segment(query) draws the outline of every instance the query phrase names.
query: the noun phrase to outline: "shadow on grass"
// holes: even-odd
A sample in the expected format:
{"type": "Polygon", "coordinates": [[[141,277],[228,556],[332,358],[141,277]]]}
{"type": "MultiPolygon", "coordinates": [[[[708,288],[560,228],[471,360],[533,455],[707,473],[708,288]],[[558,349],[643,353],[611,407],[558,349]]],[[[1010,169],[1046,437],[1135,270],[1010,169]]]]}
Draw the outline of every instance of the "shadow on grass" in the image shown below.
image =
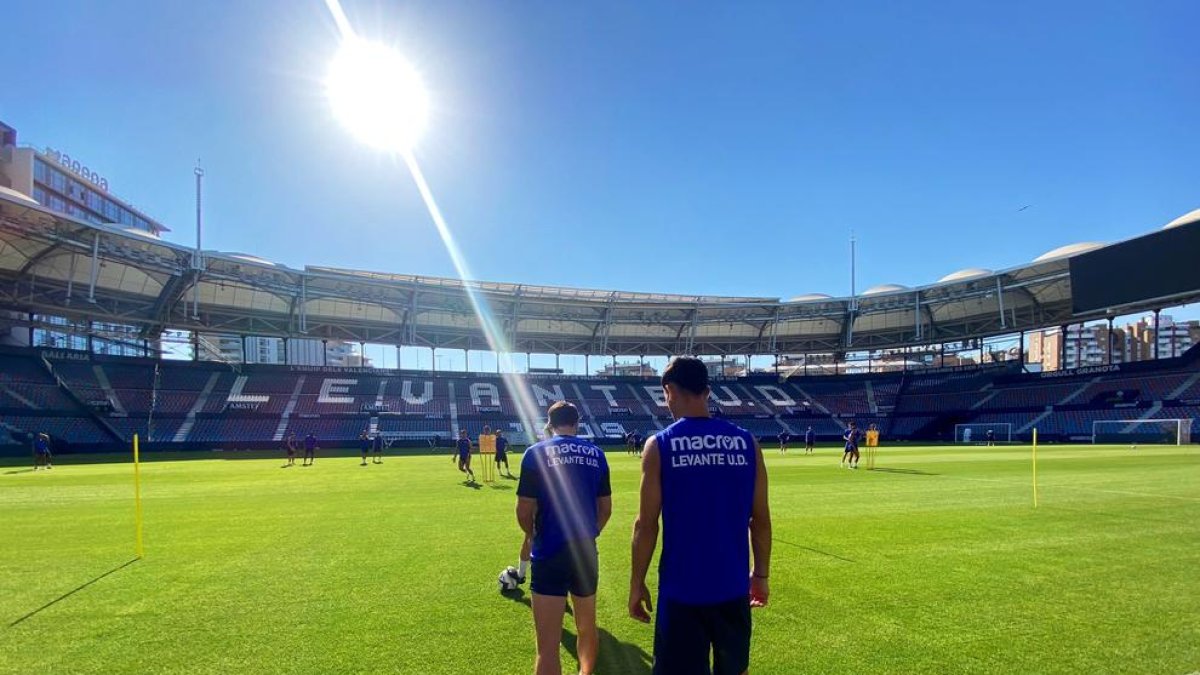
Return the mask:
{"type": "Polygon", "coordinates": [[[845,562],[852,563],[857,561],[830,552],[792,542],[775,537],[773,541],[791,546],[797,548],[815,553],[845,562]]]}
{"type": "Polygon", "coordinates": [[[24,468],[26,469],[21,469],[9,471],[5,472],[5,475],[10,475],[26,473],[30,473],[35,470],[31,468],[24,468]]]}
{"type": "MultiPolygon", "coordinates": [[[[651,673],[652,656],[636,645],[623,643],[605,629],[599,627],[599,651],[596,672],[603,673],[616,673],[640,675],[651,673]]],[[[573,657],[578,661],[577,635],[564,626],[562,644],[573,657]]],[[[519,587],[513,591],[501,593],[504,598],[531,608],[531,598],[523,588],[519,587]]],[[[565,609],[567,615],[572,615],[572,608],[569,599],[565,609]]]]}
{"type": "MultiPolygon", "coordinates": [[[[595,671],[599,673],[617,673],[639,675],[652,673],[652,657],[637,645],[621,642],[604,628],[599,628],[599,651],[595,671]]],[[[578,661],[577,636],[564,628],[562,643],[569,653],[578,661]]]]}
{"type": "MultiPolygon", "coordinates": [[[[501,596],[514,602],[517,602],[531,608],[531,599],[523,588],[519,587],[514,590],[507,592],[502,592],[501,596]]],[[[572,615],[572,609],[569,598],[565,607],[565,614],[572,615]]]]}
{"type": "Polygon", "coordinates": [[[465,480],[460,483],[462,486],[476,490],[482,489],[482,485],[476,482],[469,480],[465,480]]]}
{"type": "Polygon", "coordinates": [[[10,628],[14,627],[30,618],[77,593],[106,577],[115,573],[131,565],[139,560],[139,558],[134,558],[90,580],[36,609],[17,619],[8,625],[10,628]]]}
{"type": "Polygon", "coordinates": [[[912,469],[886,468],[877,467],[869,470],[871,471],[894,474],[909,475],[936,476],[941,475],[941,474],[912,469]]]}

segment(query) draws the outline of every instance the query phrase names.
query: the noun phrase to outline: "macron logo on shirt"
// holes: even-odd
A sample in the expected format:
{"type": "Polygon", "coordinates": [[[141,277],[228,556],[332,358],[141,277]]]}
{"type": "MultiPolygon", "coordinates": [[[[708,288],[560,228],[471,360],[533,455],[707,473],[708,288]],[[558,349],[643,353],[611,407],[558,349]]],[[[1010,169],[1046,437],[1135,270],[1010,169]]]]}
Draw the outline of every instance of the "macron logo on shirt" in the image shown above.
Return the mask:
{"type": "Polygon", "coordinates": [[[747,450],[748,446],[744,438],[740,436],[713,435],[674,437],[670,439],[671,452],[703,450],[747,450]]]}
{"type": "Polygon", "coordinates": [[[567,442],[548,445],[544,447],[544,453],[546,457],[546,465],[550,467],[574,464],[580,464],[595,468],[600,468],[598,457],[601,451],[592,445],[567,442]]]}
{"type": "Polygon", "coordinates": [[[702,451],[695,454],[671,455],[671,467],[716,466],[747,466],[749,462],[746,454],[733,454],[733,451],[745,451],[750,447],[742,436],[710,435],[674,437],[670,439],[670,449],[672,453],[702,451]],[[707,450],[712,452],[702,452],[707,450]]]}

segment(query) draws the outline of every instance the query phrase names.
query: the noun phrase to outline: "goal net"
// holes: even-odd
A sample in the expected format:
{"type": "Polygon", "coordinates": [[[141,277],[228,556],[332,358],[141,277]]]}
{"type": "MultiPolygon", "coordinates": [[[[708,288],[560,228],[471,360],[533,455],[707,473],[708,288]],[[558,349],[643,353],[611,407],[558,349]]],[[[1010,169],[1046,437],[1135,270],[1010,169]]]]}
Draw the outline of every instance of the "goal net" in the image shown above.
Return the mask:
{"type": "Polygon", "coordinates": [[[955,442],[961,444],[970,444],[1007,443],[1012,442],[1012,423],[974,423],[970,424],[955,424],[955,442]]]}
{"type": "Polygon", "coordinates": [[[1092,440],[1094,444],[1157,444],[1178,445],[1191,444],[1191,435],[1192,419],[1142,419],[1138,420],[1098,420],[1093,422],[1092,440]]]}

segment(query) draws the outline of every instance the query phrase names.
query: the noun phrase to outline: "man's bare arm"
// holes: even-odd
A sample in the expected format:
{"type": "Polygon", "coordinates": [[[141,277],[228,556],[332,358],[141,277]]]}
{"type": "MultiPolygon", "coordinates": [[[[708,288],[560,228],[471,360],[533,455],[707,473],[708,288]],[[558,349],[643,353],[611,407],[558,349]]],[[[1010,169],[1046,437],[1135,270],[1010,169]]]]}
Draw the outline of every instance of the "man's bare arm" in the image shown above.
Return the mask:
{"type": "Polygon", "coordinates": [[[772,544],[772,531],[768,492],[768,479],[761,448],[756,445],[756,477],[751,519],[749,525],[751,545],[753,556],[753,567],[751,585],[752,605],[766,605],[769,594],[769,585],[767,581],[770,574],[770,564],[772,544]]]}
{"type": "Polygon", "coordinates": [[[537,509],[537,500],[529,497],[518,497],[516,508],[516,515],[519,526],[528,538],[532,538],[534,531],[535,516],[537,509]]]}
{"type": "Polygon", "coordinates": [[[629,610],[632,617],[643,622],[649,622],[652,605],[645,580],[657,543],[662,502],[661,491],[661,472],[659,450],[653,437],[646,441],[642,456],[642,479],[640,491],[639,513],[634,525],[632,543],[632,563],[629,610]]]}
{"type": "Polygon", "coordinates": [[[602,496],[597,499],[597,518],[598,532],[602,532],[611,516],[612,510],[612,503],[611,496],[602,496]]]}

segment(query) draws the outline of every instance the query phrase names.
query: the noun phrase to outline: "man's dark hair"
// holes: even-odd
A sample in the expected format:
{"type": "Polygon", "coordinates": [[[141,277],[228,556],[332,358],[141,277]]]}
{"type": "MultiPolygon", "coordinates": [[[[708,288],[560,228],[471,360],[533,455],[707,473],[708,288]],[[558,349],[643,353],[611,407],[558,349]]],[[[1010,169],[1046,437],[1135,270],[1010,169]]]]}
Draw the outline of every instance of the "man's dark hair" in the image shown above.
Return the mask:
{"type": "Polygon", "coordinates": [[[548,413],[548,418],[549,422],[552,427],[569,427],[578,426],[580,417],[578,410],[573,404],[565,401],[559,401],[550,406],[548,413]]]}
{"type": "Polygon", "coordinates": [[[689,356],[680,356],[672,359],[661,376],[661,382],[664,387],[668,384],[673,384],[694,395],[703,395],[709,386],[708,371],[706,364],[698,358],[689,356]]]}

